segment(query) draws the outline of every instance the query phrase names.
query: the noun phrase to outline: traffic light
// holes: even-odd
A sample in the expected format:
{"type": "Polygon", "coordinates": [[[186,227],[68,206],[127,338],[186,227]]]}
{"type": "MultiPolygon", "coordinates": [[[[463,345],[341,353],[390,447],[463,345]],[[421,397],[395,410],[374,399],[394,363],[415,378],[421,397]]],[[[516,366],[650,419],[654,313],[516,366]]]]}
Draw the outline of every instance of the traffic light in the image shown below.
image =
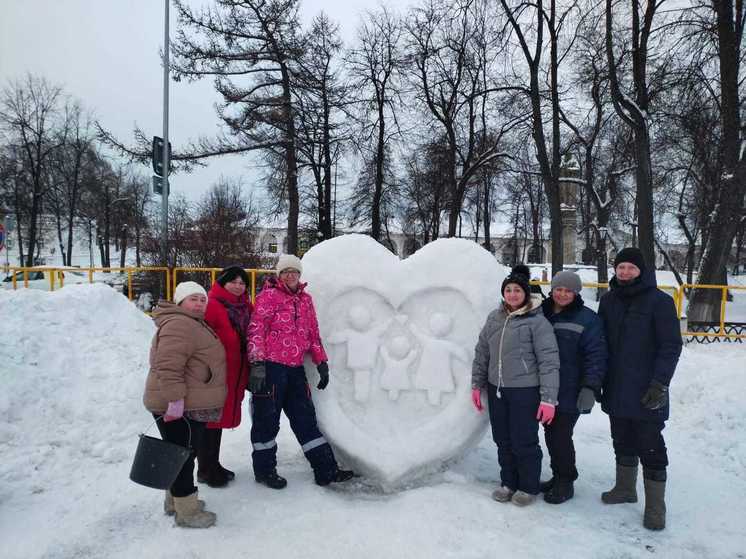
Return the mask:
{"type": "MultiPolygon", "coordinates": [[[[152,143],[152,162],[153,170],[158,176],[163,177],[165,176],[163,172],[163,139],[154,135],[152,143]]],[[[170,163],[171,151],[171,144],[169,141],[168,149],[169,163],[169,167],[171,167],[170,163]]]]}

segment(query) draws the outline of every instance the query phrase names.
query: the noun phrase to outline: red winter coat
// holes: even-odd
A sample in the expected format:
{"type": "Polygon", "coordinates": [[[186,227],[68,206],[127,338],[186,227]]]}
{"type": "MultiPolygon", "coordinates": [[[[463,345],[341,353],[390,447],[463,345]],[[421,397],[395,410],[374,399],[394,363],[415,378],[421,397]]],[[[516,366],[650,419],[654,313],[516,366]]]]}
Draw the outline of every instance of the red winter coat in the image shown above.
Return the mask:
{"type": "Polygon", "coordinates": [[[253,309],[247,292],[238,297],[230,293],[216,282],[209,291],[205,320],[218,336],[225,350],[226,362],[226,378],[227,394],[220,422],[207,423],[208,428],[235,428],[241,423],[241,406],[248,381],[249,364],[247,355],[238,332],[229,319],[228,310],[221,300],[233,305],[245,305],[244,310],[245,314],[242,321],[248,324],[248,319],[253,309]]]}
{"type": "Polygon", "coordinates": [[[302,366],[305,353],[309,352],[314,363],[318,365],[321,361],[327,361],[327,357],[320,339],[319,329],[312,297],[304,291],[306,284],[300,284],[296,292],[291,292],[284,283],[272,277],[265,284],[260,294],[256,297],[255,308],[251,320],[248,339],[250,360],[254,362],[259,361],[269,361],[293,367],[302,366]]]}

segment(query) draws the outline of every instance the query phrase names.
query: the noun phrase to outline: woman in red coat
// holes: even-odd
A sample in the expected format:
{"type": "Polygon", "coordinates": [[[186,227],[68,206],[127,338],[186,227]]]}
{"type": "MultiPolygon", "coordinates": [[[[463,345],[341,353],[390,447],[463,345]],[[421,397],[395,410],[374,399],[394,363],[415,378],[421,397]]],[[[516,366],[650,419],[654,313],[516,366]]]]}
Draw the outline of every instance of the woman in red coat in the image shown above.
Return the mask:
{"type": "Polygon", "coordinates": [[[220,421],[208,423],[202,444],[197,454],[198,464],[198,480],[212,487],[222,487],[235,477],[234,472],[226,469],[220,464],[219,459],[222,429],[235,428],[241,423],[241,406],[248,381],[249,362],[247,356],[247,347],[246,334],[252,310],[252,305],[247,290],[249,279],[245,271],[237,266],[231,266],[221,271],[209,293],[205,319],[208,324],[217,334],[225,350],[226,358],[226,378],[227,394],[220,421]]]}

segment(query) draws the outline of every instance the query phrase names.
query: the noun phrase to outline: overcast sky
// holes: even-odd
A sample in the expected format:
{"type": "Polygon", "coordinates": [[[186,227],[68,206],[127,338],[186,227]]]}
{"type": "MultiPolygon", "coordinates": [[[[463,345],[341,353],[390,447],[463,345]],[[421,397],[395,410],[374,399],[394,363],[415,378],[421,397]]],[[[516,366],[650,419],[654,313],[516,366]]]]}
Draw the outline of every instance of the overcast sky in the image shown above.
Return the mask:
{"type": "MultiPolygon", "coordinates": [[[[29,73],[45,77],[53,83],[61,85],[67,93],[81,100],[102,124],[124,140],[131,140],[135,122],[148,135],[162,135],[162,73],[158,51],[163,45],[164,0],[2,0],[2,14],[0,18],[0,85],[29,73]]],[[[213,105],[218,100],[210,79],[190,84],[170,82],[170,138],[174,146],[202,134],[214,134],[219,128],[213,105]]],[[[216,159],[205,169],[172,177],[172,192],[182,191],[191,199],[195,199],[222,175],[229,177],[242,177],[248,187],[256,186],[256,172],[251,169],[251,162],[246,156],[216,159]]],[[[303,22],[308,22],[322,9],[340,23],[343,38],[348,44],[353,39],[362,11],[376,8],[379,2],[371,0],[302,0],[303,22]]],[[[171,8],[172,38],[175,30],[175,12],[171,8]]],[[[204,4],[202,0],[192,0],[194,6],[204,4]]],[[[397,4],[410,4],[411,0],[397,4]]]]}

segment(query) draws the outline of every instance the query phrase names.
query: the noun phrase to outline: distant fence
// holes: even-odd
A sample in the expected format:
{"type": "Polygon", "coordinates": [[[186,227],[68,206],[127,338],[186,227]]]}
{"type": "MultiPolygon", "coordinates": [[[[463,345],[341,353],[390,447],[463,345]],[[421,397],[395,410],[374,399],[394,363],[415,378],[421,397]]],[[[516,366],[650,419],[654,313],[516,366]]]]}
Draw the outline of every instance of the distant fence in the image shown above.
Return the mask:
{"type": "MultiPolygon", "coordinates": [[[[63,267],[16,267],[0,266],[0,270],[6,275],[2,284],[9,283],[13,289],[35,287],[52,291],[69,283],[91,283],[102,282],[117,287],[121,286],[122,291],[131,302],[144,293],[155,294],[155,299],[161,298],[164,293],[167,300],[171,300],[173,292],[179,281],[194,280],[207,288],[214,283],[220,267],[201,268],[179,267],[169,269],[165,267],[97,267],[93,268],[63,267]]],[[[746,322],[729,322],[725,320],[728,291],[746,291],[746,286],[697,284],[684,284],[680,286],[660,285],[659,289],[671,295],[676,307],[677,315],[681,320],[686,292],[692,289],[717,289],[721,291],[720,322],[691,322],[682,327],[682,336],[703,343],[725,341],[741,343],[746,339],[746,322]]],[[[255,299],[259,277],[275,273],[272,270],[246,268],[250,279],[249,292],[253,302],[255,299]]],[[[608,283],[583,283],[583,288],[598,289],[608,288],[608,283]]],[[[532,285],[551,286],[549,281],[531,280],[532,285]]]]}

